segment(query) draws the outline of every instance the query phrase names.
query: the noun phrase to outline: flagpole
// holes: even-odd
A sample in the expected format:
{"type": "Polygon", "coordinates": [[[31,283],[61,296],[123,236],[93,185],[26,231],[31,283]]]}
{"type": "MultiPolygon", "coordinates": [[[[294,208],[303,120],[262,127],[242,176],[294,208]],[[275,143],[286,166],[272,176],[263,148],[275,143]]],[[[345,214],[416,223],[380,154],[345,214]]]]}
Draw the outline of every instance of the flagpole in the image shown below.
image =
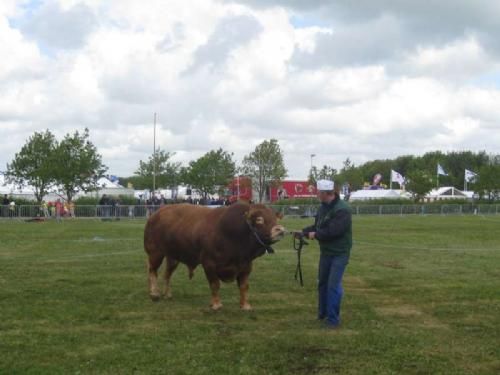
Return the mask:
{"type": "Polygon", "coordinates": [[[155,196],[156,186],[156,117],[157,115],[155,111],[154,116],[154,125],[153,144],[154,148],[153,153],[153,197],[155,196]]]}

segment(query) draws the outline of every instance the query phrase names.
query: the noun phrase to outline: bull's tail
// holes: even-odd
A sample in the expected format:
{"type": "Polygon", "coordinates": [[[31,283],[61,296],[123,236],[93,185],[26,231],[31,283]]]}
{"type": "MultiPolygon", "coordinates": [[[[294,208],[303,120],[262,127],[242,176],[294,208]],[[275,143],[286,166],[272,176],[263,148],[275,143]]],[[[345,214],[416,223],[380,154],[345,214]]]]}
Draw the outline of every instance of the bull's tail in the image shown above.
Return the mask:
{"type": "Polygon", "coordinates": [[[160,298],[160,290],[158,284],[158,270],[163,262],[165,255],[157,248],[153,237],[151,233],[151,228],[149,220],[144,231],[144,250],[148,256],[147,263],[148,283],[149,295],[153,301],[158,301],[160,298]]]}

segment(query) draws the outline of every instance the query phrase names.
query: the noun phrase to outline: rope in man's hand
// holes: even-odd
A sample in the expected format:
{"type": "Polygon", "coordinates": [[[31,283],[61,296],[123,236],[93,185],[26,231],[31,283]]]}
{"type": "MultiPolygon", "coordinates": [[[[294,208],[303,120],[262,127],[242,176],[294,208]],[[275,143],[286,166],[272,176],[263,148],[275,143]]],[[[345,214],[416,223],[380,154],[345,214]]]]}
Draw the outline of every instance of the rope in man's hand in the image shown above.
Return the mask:
{"type": "Polygon", "coordinates": [[[301,255],[302,249],[304,245],[308,245],[308,242],[304,240],[304,235],[302,232],[298,231],[292,231],[291,233],[293,236],[293,247],[297,252],[297,264],[295,274],[295,279],[296,281],[298,277],[299,278],[300,284],[303,288],[303,277],[301,265],[301,255]]]}

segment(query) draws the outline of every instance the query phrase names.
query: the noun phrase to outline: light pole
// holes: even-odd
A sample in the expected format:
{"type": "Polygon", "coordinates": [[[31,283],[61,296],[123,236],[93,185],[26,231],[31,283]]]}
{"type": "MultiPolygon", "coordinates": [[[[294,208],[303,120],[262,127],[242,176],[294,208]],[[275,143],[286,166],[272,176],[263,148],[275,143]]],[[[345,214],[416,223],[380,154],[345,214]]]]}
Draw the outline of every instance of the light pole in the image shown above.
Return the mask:
{"type": "Polygon", "coordinates": [[[156,119],[157,115],[155,111],[154,116],[154,125],[153,144],[153,149],[154,147],[153,154],[153,197],[155,197],[156,183],[156,119]]]}
{"type": "Polygon", "coordinates": [[[311,172],[312,174],[313,163],[313,159],[316,155],[317,154],[312,154],[310,155],[311,165],[311,172]]]}

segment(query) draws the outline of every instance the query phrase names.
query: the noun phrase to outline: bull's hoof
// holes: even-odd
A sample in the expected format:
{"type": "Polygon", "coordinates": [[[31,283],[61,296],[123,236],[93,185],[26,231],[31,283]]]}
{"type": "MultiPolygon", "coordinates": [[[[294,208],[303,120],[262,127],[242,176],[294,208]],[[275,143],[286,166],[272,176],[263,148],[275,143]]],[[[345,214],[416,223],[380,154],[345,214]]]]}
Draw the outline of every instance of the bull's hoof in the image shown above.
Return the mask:
{"type": "Polygon", "coordinates": [[[172,299],[172,294],[171,292],[167,292],[163,294],[164,298],[168,299],[172,299]]]}
{"type": "Polygon", "coordinates": [[[240,309],[243,311],[251,311],[252,309],[251,305],[247,303],[243,305],[240,305],[240,309]]]}
{"type": "Polygon", "coordinates": [[[210,308],[214,311],[216,311],[222,308],[223,304],[222,306],[222,303],[213,303],[215,304],[211,304],[210,308]]]}
{"type": "Polygon", "coordinates": [[[160,299],[160,295],[158,294],[150,294],[150,297],[153,302],[158,302],[160,299]]]}

